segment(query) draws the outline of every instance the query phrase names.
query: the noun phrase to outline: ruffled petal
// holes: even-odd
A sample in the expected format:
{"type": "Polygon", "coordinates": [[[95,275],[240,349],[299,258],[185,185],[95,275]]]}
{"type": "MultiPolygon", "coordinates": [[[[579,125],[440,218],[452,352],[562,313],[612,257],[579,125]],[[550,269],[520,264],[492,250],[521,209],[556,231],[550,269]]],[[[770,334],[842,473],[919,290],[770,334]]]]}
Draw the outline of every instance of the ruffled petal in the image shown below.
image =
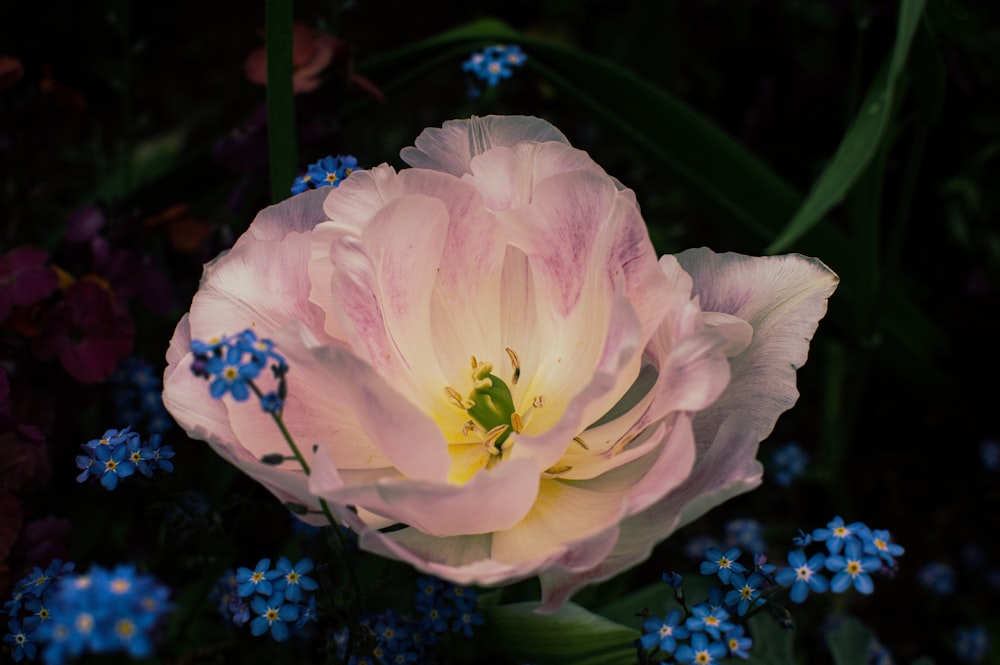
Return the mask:
{"type": "Polygon", "coordinates": [[[818,260],[796,255],[765,257],[750,257],[731,253],[721,254],[702,248],[683,252],[676,257],[694,280],[694,291],[706,312],[720,312],[741,318],[753,326],[754,336],[749,347],[731,360],[732,377],[728,388],[712,406],[698,414],[695,423],[696,437],[702,447],[715,439],[715,434],[723,420],[737,412],[747,419],[759,442],[772,431],[778,416],[794,404],[798,396],[794,372],[806,362],[810,340],[826,311],[828,299],[837,286],[838,277],[818,260]]]}
{"type": "Polygon", "coordinates": [[[313,356],[329,373],[331,381],[338,383],[351,409],[368,438],[399,472],[412,479],[444,483],[451,463],[446,443],[440,430],[433,420],[402,395],[371,366],[348,350],[333,346],[313,348],[313,356]]]}
{"type": "Polygon", "coordinates": [[[532,202],[533,189],[540,182],[555,175],[578,171],[589,171],[608,178],[604,171],[594,162],[586,152],[573,148],[567,144],[555,142],[541,143],[523,142],[510,147],[498,147],[473,158],[470,165],[471,174],[464,175],[463,180],[472,184],[482,194],[485,205],[493,210],[504,210],[527,206],[532,202]]]}
{"type": "Polygon", "coordinates": [[[238,247],[241,243],[251,240],[280,240],[292,232],[306,232],[316,225],[329,219],[323,209],[323,204],[326,198],[331,192],[333,188],[321,188],[314,190],[308,190],[266,208],[259,213],[245,233],[237,241],[234,247],[238,247]]]}
{"type": "Polygon", "coordinates": [[[737,415],[727,420],[720,426],[717,437],[699,459],[689,475],[667,495],[620,523],[620,534],[615,548],[605,559],[589,570],[576,572],[552,570],[539,574],[542,585],[542,611],[558,609],[578,588],[590,583],[607,579],[649,557],[654,546],[679,528],[732,497],[750,490],[760,484],[763,469],[756,459],[758,443],[746,420],[737,415]]]}
{"type": "Polygon", "coordinates": [[[220,335],[237,333],[252,327],[259,337],[267,337],[290,321],[300,321],[318,338],[329,341],[334,338],[324,333],[324,312],[310,301],[311,282],[307,267],[311,251],[310,235],[292,232],[282,236],[282,241],[243,239],[237,246],[205,268],[201,285],[192,302],[190,316],[191,333],[195,339],[206,340],[220,335]]]}
{"type": "Polygon", "coordinates": [[[415,139],[415,145],[401,150],[400,157],[412,167],[425,168],[446,172],[459,177],[469,172],[469,166],[472,159],[492,148],[500,146],[512,146],[522,141],[554,141],[569,143],[564,135],[549,123],[538,118],[525,116],[491,116],[481,117],[473,116],[468,119],[447,121],[441,128],[427,128],[415,139]]]}

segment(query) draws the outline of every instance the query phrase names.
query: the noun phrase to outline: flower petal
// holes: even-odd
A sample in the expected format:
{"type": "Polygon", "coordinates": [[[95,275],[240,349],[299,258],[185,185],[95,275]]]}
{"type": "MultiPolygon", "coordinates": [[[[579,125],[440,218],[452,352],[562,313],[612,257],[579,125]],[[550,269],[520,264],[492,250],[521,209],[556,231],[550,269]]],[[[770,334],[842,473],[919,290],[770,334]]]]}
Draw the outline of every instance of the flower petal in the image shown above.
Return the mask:
{"type": "Polygon", "coordinates": [[[523,116],[491,116],[481,117],[473,116],[469,119],[448,121],[440,128],[427,128],[415,139],[415,146],[404,148],[400,153],[401,159],[412,167],[426,168],[461,176],[469,171],[470,162],[476,156],[496,146],[512,146],[521,141],[556,141],[568,143],[564,135],[549,123],[538,118],[523,116]]]}
{"type": "Polygon", "coordinates": [[[333,346],[313,348],[313,356],[329,373],[331,380],[338,383],[366,435],[395,468],[411,479],[444,482],[451,464],[446,443],[439,428],[428,416],[402,395],[371,366],[348,350],[333,346]]]}
{"type": "Polygon", "coordinates": [[[590,570],[574,573],[546,571],[540,575],[543,591],[542,610],[557,609],[578,589],[586,584],[606,579],[648,558],[655,545],[679,528],[735,495],[748,491],[761,483],[762,467],[755,459],[758,443],[746,420],[737,415],[727,420],[720,426],[717,438],[699,459],[693,471],[667,495],[640,512],[622,521],[616,546],[606,559],[590,570]]]}
{"type": "Polygon", "coordinates": [[[248,240],[280,240],[290,233],[308,231],[320,222],[327,221],[328,217],[323,209],[323,203],[333,188],[321,188],[314,190],[309,190],[268,207],[259,213],[245,233],[237,241],[234,247],[248,240]]]}
{"type": "Polygon", "coordinates": [[[407,479],[383,480],[373,484],[343,488],[324,494],[325,498],[343,505],[356,505],[417,529],[429,535],[442,537],[481,534],[510,528],[521,520],[534,504],[538,488],[538,466],[531,460],[508,460],[489,470],[482,470],[463,485],[417,481],[407,479]]]}
{"type": "Polygon", "coordinates": [[[731,360],[732,376],[729,387],[713,405],[699,414],[695,421],[696,438],[702,445],[713,440],[721,424],[730,414],[739,413],[747,419],[758,440],[765,438],[772,430],[778,416],[793,405],[799,395],[795,385],[795,371],[806,362],[809,342],[826,310],[827,300],[837,286],[838,277],[818,260],[795,255],[756,258],[731,253],[717,254],[703,248],[684,251],[676,257],[694,280],[694,292],[700,298],[702,310],[730,314],[745,320],[753,326],[754,336],[750,346],[731,360]]]}

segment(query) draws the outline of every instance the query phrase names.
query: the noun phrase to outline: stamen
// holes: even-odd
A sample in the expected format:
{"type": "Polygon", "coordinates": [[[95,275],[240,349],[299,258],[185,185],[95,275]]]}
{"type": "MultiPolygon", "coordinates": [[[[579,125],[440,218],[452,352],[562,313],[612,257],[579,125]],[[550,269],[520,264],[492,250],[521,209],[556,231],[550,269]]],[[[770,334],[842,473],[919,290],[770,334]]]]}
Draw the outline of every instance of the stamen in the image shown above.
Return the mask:
{"type": "Polygon", "coordinates": [[[553,477],[571,470],[572,467],[568,465],[555,465],[544,471],[542,475],[545,477],[553,477]]]}
{"type": "Polygon", "coordinates": [[[520,361],[516,352],[509,347],[504,349],[509,356],[513,369],[512,384],[517,385],[520,375],[520,361]]]}
{"type": "Polygon", "coordinates": [[[511,415],[511,425],[515,433],[521,433],[524,427],[522,417],[516,412],[511,415]]]}
{"type": "Polygon", "coordinates": [[[587,451],[589,451],[589,448],[581,437],[577,436],[572,439],[576,443],[582,448],[587,451]]]}
{"type": "Polygon", "coordinates": [[[534,398],[533,403],[533,408],[541,408],[544,404],[544,399],[543,395],[539,395],[534,398]]]}
{"type": "Polygon", "coordinates": [[[470,400],[464,400],[459,392],[447,385],[444,390],[448,398],[460,409],[465,410],[471,408],[472,404],[470,400]]]}
{"type": "Polygon", "coordinates": [[[509,427],[508,425],[498,425],[487,432],[485,436],[484,444],[487,451],[492,455],[496,456],[501,454],[501,450],[494,445],[497,440],[504,434],[509,427]]]}
{"type": "Polygon", "coordinates": [[[471,355],[471,370],[475,370],[478,364],[478,361],[475,355],[471,355]]]}

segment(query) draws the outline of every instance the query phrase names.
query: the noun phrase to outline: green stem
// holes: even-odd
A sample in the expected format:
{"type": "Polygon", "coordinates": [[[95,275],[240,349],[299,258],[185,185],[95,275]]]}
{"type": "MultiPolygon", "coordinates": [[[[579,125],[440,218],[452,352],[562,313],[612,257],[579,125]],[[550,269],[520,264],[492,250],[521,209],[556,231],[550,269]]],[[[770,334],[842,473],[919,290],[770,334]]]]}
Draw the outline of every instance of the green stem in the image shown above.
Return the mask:
{"type": "Polygon", "coordinates": [[[266,0],[266,34],[267,80],[266,97],[268,121],[268,142],[270,166],[270,181],[272,202],[277,202],[289,197],[291,184],[295,176],[297,160],[293,89],[292,45],[293,25],[292,0],[266,0]]]}

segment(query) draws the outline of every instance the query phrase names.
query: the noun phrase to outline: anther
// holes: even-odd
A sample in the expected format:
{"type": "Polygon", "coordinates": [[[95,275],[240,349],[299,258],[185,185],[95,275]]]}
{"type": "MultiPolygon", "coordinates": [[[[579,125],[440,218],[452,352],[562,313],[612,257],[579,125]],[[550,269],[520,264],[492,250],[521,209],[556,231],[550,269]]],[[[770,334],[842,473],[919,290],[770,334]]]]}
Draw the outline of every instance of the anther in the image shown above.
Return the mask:
{"type": "Polygon", "coordinates": [[[463,436],[468,436],[470,432],[474,431],[476,429],[476,425],[474,421],[470,420],[463,425],[462,432],[463,436]]]}
{"type": "Polygon", "coordinates": [[[521,418],[520,414],[516,413],[511,414],[511,425],[515,433],[521,433],[524,427],[522,418],[521,418]]]}
{"type": "Polygon", "coordinates": [[[486,450],[492,455],[500,455],[501,451],[494,444],[504,433],[509,427],[508,425],[498,425],[486,432],[484,443],[486,450]]]}
{"type": "Polygon", "coordinates": [[[520,361],[516,352],[508,347],[505,350],[509,357],[513,368],[512,384],[517,384],[520,376],[520,361]]]}
{"type": "Polygon", "coordinates": [[[587,446],[582,438],[578,436],[577,436],[573,438],[573,441],[579,445],[579,446],[585,450],[589,451],[589,447],[587,446]]]}
{"type": "Polygon", "coordinates": [[[459,392],[447,385],[444,390],[448,398],[458,407],[463,410],[469,409],[468,400],[464,400],[459,392]]]}
{"type": "Polygon", "coordinates": [[[544,399],[543,395],[539,395],[534,398],[533,403],[533,408],[541,408],[544,404],[544,399]]]}

